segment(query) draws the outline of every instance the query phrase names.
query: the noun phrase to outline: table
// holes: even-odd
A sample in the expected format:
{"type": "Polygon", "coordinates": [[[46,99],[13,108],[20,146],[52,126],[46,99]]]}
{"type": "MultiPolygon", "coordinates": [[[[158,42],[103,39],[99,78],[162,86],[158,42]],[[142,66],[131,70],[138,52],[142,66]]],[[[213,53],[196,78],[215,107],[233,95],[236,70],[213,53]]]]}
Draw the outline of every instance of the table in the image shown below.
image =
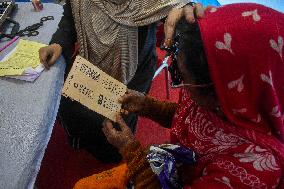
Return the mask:
{"type": "MultiPolygon", "coordinates": [[[[65,60],[61,57],[50,70],[44,71],[40,77],[33,83],[26,82],[13,79],[4,78],[0,78],[0,189],[12,189],[33,188],[33,186],[43,158],[45,150],[49,141],[58,110],[64,78],[65,60]]],[[[61,17],[63,10],[62,6],[56,4],[48,3],[44,4],[44,10],[41,12],[34,12],[31,3],[18,3],[19,9],[13,18],[20,23],[21,29],[29,25],[39,22],[41,17],[50,15],[54,16],[55,20],[45,22],[43,26],[38,30],[40,35],[28,39],[48,44],[52,35],[56,30],[61,17]]],[[[1,53],[0,58],[3,58],[5,53],[1,53]]],[[[5,43],[1,42],[0,47],[5,43]]]]}

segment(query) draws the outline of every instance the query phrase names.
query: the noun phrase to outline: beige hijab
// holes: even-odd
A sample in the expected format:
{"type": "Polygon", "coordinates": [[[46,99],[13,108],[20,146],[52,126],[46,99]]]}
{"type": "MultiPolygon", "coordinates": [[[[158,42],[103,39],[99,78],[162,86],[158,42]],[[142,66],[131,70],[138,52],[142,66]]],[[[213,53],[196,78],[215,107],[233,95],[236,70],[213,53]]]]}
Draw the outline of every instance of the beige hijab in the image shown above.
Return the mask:
{"type": "Polygon", "coordinates": [[[76,27],[78,40],[80,44],[80,55],[84,57],[107,73],[113,77],[126,84],[132,79],[136,71],[138,62],[138,26],[148,25],[166,17],[171,9],[176,6],[182,6],[187,3],[187,1],[181,0],[71,0],[71,4],[76,27]]]}

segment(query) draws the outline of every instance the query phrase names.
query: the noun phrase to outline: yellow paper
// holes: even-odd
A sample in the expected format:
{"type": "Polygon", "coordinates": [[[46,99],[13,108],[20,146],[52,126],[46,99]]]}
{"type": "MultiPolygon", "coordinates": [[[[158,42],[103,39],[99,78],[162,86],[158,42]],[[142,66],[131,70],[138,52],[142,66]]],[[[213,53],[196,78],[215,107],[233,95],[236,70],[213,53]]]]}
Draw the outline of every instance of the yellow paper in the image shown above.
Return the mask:
{"type": "Polygon", "coordinates": [[[63,96],[68,97],[79,102],[90,109],[108,118],[113,121],[116,121],[115,116],[117,112],[120,112],[121,104],[117,102],[121,96],[125,94],[127,88],[124,84],[113,78],[83,58],[79,56],[77,56],[65,82],[62,93],[63,96]]]}
{"type": "Polygon", "coordinates": [[[29,67],[36,68],[40,63],[39,54],[38,52],[40,48],[45,46],[47,45],[36,42],[32,41],[24,40],[21,39],[16,47],[15,51],[11,55],[7,60],[0,62],[0,76],[2,76],[21,75],[25,69],[29,67]]]}

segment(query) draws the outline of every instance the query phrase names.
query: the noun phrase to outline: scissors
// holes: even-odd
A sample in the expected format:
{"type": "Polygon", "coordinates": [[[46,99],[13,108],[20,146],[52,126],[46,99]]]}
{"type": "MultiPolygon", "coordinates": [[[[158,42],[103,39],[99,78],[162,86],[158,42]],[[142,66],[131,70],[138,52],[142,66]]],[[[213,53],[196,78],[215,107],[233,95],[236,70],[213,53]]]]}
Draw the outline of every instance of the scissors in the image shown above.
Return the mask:
{"type": "Polygon", "coordinates": [[[39,20],[42,22],[44,22],[48,20],[54,20],[54,17],[52,16],[45,16],[47,17],[43,17],[39,20]]]}
{"type": "Polygon", "coordinates": [[[36,36],[40,33],[37,31],[42,25],[43,27],[43,22],[50,20],[54,20],[54,17],[52,16],[45,16],[40,19],[40,22],[27,27],[21,30],[19,30],[20,26],[18,22],[15,21],[10,18],[7,18],[7,22],[8,21],[14,24],[14,26],[10,34],[0,33],[0,39],[4,38],[5,37],[12,39],[16,36],[20,36],[21,37],[25,36],[29,37],[34,36],[36,36]]]}
{"type": "Polygon", "coordinates": [[[40,20],[40,22],[27,27],[25,29],[21,30],[17,33],[17,35],[22,36],[26,36],[30,37],[32,36],[36,36],[40,33],[37,31],[42,25],[43,27],[43,22],[44,22],[48,20],[54,20],[54,17],[52,16],[45,16],[47,17],[42,17],[40,20]]]}
{"type": "Polygon", "coordinates": [[[22,37],[23,36],[31,37],[32,36],[36,36],[40,33],[36,30],[30,30],[32,31],[26,30],[22,30],[24,31],[20,31],[18,34],[18,36],[22,37]]]}
{"type": "Polygon", "coordinates": [[[180,36],[178,33],[174,38],[173,44],[169,47],[165,47],[163,46],[162,45],[161,50],[166,50],[167,53],[164,59],[164,61],[168,61],[169,57],[171,59],[171,63],[168,69],[169,73],[170,72],[172,83],[171,82],[172,87],[176,86],[182,83],[182,76],[178,68],[177,60],[177,56],[179,52],[179,47],[178,49],[179,44],[179,40],[180,36]]]}

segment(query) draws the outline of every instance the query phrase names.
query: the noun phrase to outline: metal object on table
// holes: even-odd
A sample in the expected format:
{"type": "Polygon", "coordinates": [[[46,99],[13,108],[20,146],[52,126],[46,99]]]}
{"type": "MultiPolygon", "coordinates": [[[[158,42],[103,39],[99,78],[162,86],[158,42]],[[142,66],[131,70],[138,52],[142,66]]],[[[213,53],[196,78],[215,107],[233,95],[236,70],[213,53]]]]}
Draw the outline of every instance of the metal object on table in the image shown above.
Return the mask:
{"type": "Polygon", "coordinates": [[[52,16],[45,16],[47,17],[42,17],[40,20],[40,22],[27,27],[25,29],[18,31],[17,35],[22,36],[28,36],[28,37],[32,36],[36,36],[40,33],[37,30],[42,26],[44,22],[50,20],[54,20],[54,17],[52,16]]]}
{"type": "Polygon", "coordinates": [[[19,30],[20,26],[18,22],[15,21],[10,18],[7,18],[7,22],[8,21],[14,24],[14,26],[10,34],[0,33],[0,39],[6,37],[11,39],[15,37],[16,36],[21,36],[19,37],[28,36],[26,37],[37,36],[39,34],[38,29],[42,26],[44,22],[50,20],[54,20],[54,17],[52,16],[45,16],[40,19],[40,22],[27,27],[21,30],[19,30]]]}

